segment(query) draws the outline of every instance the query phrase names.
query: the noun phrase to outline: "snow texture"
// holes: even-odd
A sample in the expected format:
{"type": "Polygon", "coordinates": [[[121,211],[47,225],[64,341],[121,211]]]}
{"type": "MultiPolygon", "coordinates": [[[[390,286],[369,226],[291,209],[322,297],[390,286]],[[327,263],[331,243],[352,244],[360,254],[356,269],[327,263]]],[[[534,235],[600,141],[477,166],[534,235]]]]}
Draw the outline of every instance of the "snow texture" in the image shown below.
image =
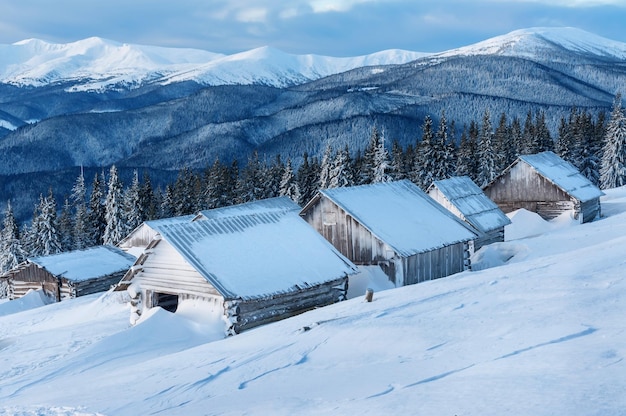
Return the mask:
{"type": "MultiPolygon", "coordinates": [[[[0,414],[33,416],[166,414],[259,415],[415,414],[481,416],[622,415],[626,406],[626,334],[623,323],[626,307],[626,286],[624,249],[626,238],[626,187],[608,190],[602,200],[604,217],[588,224],[544,222],[539,235],[484,247],[510,258],[497,267],[465,272],[412,286],[376,291],[372,303],[365,302],[362,296],[255,329],[227,339],[215,339],[208,320],[203,323],[178,313],[170,314],[158,309],[135,327],[128,328],[128,308],[116,292],[82,297],[0,317],[0,414]]],[[[524,222],[537,220],[514,214],[512,224],[524,229],[524,222]]]]}

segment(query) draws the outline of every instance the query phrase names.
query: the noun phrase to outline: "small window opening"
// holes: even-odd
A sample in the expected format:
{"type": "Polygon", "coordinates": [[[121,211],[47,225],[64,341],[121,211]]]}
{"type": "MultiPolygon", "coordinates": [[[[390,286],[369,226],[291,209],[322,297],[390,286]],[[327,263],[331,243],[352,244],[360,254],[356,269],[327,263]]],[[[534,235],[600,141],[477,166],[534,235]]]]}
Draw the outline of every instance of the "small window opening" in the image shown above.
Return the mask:
{"type": "Polygon", "coordinates": [[[173,313],[176,312],[178,305],[178,295],[163,293],[158,293],[158,292],[154,294],[155,298],[155,305],[173,313]]]}

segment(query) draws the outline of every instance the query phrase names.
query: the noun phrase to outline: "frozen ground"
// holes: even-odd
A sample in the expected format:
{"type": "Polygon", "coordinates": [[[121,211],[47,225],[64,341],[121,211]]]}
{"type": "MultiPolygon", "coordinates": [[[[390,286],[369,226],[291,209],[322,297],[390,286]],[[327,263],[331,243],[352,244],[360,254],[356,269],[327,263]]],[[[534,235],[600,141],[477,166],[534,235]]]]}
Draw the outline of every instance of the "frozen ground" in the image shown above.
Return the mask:
{"type": "MultiPolygon", "coordinates": [[[[405,414],[482,416],[491,415],[623,415],[626,408],[626,279],[626,187],[609,191],[603,201],[603,218],[591,224],[577,225],[565,216],[549,223],[525,211],[516,212],[507,234],[509,241],[484,248],[474,256],[476,270],[410,287],[386,290],[377,282],[373,303],[364,302],[362,296],[224,339],[214,324],[198,320],[206,311],[192,302],[175,315],[158,309],[134,327],[129,327],[129,308],[116,295],[92,296],[45,306],[34,295],[20,304],[0,302],[0,415],[241,415],[353,415],[405,414]]],[[[361,279],[361,289],[370,283],[361,279]]]]}

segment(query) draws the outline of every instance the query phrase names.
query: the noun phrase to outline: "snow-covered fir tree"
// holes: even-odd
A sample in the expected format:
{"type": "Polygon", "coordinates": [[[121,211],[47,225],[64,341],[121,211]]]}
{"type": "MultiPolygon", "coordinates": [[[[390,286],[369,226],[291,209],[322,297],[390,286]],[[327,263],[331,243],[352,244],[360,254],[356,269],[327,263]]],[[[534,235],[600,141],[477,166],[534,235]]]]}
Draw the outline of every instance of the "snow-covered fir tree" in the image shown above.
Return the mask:
{"type": "Polygon", "coordinates": [[[392,178],[390,174],[391,168],[390,156],[385,145],[385,136],[383,131],[378,136],[377,141],[374,137],[372,144],[374,147],[371,183],[389,182],[392,178]]]}
{"type": "Polygon", "coordinates": [[[20,239],[19,230],[10,201],[9,201],[5,212],[2,231],[0,233],[0,273],[3,273],[13,268],[26,259],[27,254],[23,247],[20,239]]]}
{"type": "Polygon", "coordinates": [[[273,163],[268,167],[264,169],[265,175],[264,185],[265,190],[263,198],[271,198],[276,197],[280,195],[281,183],[285,167],[284,163],[282,161],[280,154],[277,154],[275,158],[273,163]]]}
{"type": "Polygon", "coordinates": [[[411,180],[421,188],[425,190],[434,181],[434,174],[437,170],[436,161],[437,158],[435,152],[433,131],[432,130],[432,119],[427,115],[424,120],[422,137],[421,141],[416,145],[416,153],[409,176],[411,180]]]}
{"type": "Polygon", "coordinates": [[[498,170],[498,155],[495,154],[493,146],[493,132],[491,123],[489,110],[486,110],[483,116],[478,145],[478,162],[477,183],[481,188],[489,183],[500,173],[498,170]]]}
{"type": "Polygon", "coordinates": [[[66,198],[60,215],[58,219],[58,228],[59,240],[61,247],[61,251],[69,251],[74,250],[75,246],[73,235],[74,233],[74,221],[72,211],[73,209],[68,198],[66,198]]]}
{"type": "Polygon", "coordinates": [[[476,180],[477,174],[477,151],[478,129],[475,122],[473,120],[470,125],[469,132],[464,128],[461,137],[459,148],[457,152],[457,164],[455,174],[458,176],[467,176],[473,180],[476,180]]]}
{"type": "Polygon", "coordinates": [[[320,165],[319,183],[318,188],[323,189],[329,188],[329,185],[332,180],[331,177],[331,173],[333,158],[333,150],[331,145],[327,143],[320,165]]]}
{"type": "Polygon", "coordinates": [[[254,151],[252,155],[248,158],[248,162],[245,168],[241,172],[237,187],[238,193],[237,203],[243,203],[258,200],[263,198],[265,193],[265,186],[264,182],[265,178],[263,167],[259,160],[259,156],[257,151],[254,151]]]}
{"type": "Polygon", "coordinates": [[[303,162],[298,169],[297,174],[298,185],[300,192],[300,199],[299,203],[302,207],[313,198],[318,190],[319,178],[319,164],[315,158],[309,158],[308,153],[303,153],[303,162]]]}
{"type": "Polygon", "coordinates": [[[141,187],[138,176],[137,170],[134,170],[133,177],[130,185],[123,194],[123,205],[124,217],[126,222],[125,226],[126,234],[142,224],[144,220],[142,213],[141,200],[141,187]]]}
{"type": "Polygon", "coordinates": [[[88,233],[86,234],[88,237],[86,247],[93,246],[102,244],[104,231],[106,227],[106,214],[103,202],[104,192],[103,194],[104,174],[102,174],[102,182],[99,175],[95,174],[92,184],[92,189],[89,201],[88,226],[88,233]]]}
{"type": "Polygon", "coordinates": [[[105,213],[106,225],[103,236],[103,244],[108,245],[115,245],[123,239],[126,235],[128,230],[126,226],[126,220],[124,214],[124,209],[123,186],[119,178],[117,168],[113,165],[110,170],[109,174],[108,189],[105,202],[105,213]]]}
{"type": "Polygon", "coordinates": [[[330,188],[346,187],[354,185],[354,176],[349,148],[347,146],[342,150],[338,150],[334,157],[331,170],[331,180],[328,186],[330,188]]]}
{"type": "Polygon", "coordinates": [[[57,209],[56,202],[50,189],[49,195],[44,198],[41,194],[39,203],[36,208],[29,232],[28,243],[28,251],[30,256],[45,256],[59,253],[62,251],[56,213],[57,209]]]}
{"type": "Polygon", "coordinates": [[[300,191],[298,185],[292,166],[291,159],[288,159],[282,176],[280,185],[279,196],[286,196],[290,198],[297,203],[300,201],[301,197],[300,191]]]}
{"type": "Polygon", "coordinates": [[[619,92],[614,99],[613,108],[606,128],[605,141],[601,165],[600,176],[600,187],[603,189],[618,187],[626,185],[626,117],[622,109],[621,95],[619,92]]]}
{"type": "Polygon", "coordinates": [[[86,194],[86,188],[82,168],[80,174],[76,180],[71,192],[70,199],[73,207],[74,215],[72,234],[73,238],[73,245],[75,249],[83,249],[89,247],[92,242],[91,232],[89,226],[89,214],[87,209],[86,194]]]}

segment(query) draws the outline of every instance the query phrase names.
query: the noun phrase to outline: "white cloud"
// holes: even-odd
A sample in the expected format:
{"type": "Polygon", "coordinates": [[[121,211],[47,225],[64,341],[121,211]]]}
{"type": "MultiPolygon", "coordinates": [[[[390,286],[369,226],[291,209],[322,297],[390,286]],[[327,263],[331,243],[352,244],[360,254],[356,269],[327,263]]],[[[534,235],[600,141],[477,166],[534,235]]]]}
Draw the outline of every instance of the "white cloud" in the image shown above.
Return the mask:
{"type": "Polygon", "coordinates": [[[313,0],[309,2],[311,7],[315,13],[336,12],[344,12],[350,10],[354,5],[371,2],[375,2],[377,0],[313,0]]]}
{"type": "Polygon", "coordinates": [[[237,12],[236,16],[236,20],[240,22],[251,23],[265,23],[268,14],[267,9],[261,8],[251,8],[249,9],[244,9],[237,12]]]}

